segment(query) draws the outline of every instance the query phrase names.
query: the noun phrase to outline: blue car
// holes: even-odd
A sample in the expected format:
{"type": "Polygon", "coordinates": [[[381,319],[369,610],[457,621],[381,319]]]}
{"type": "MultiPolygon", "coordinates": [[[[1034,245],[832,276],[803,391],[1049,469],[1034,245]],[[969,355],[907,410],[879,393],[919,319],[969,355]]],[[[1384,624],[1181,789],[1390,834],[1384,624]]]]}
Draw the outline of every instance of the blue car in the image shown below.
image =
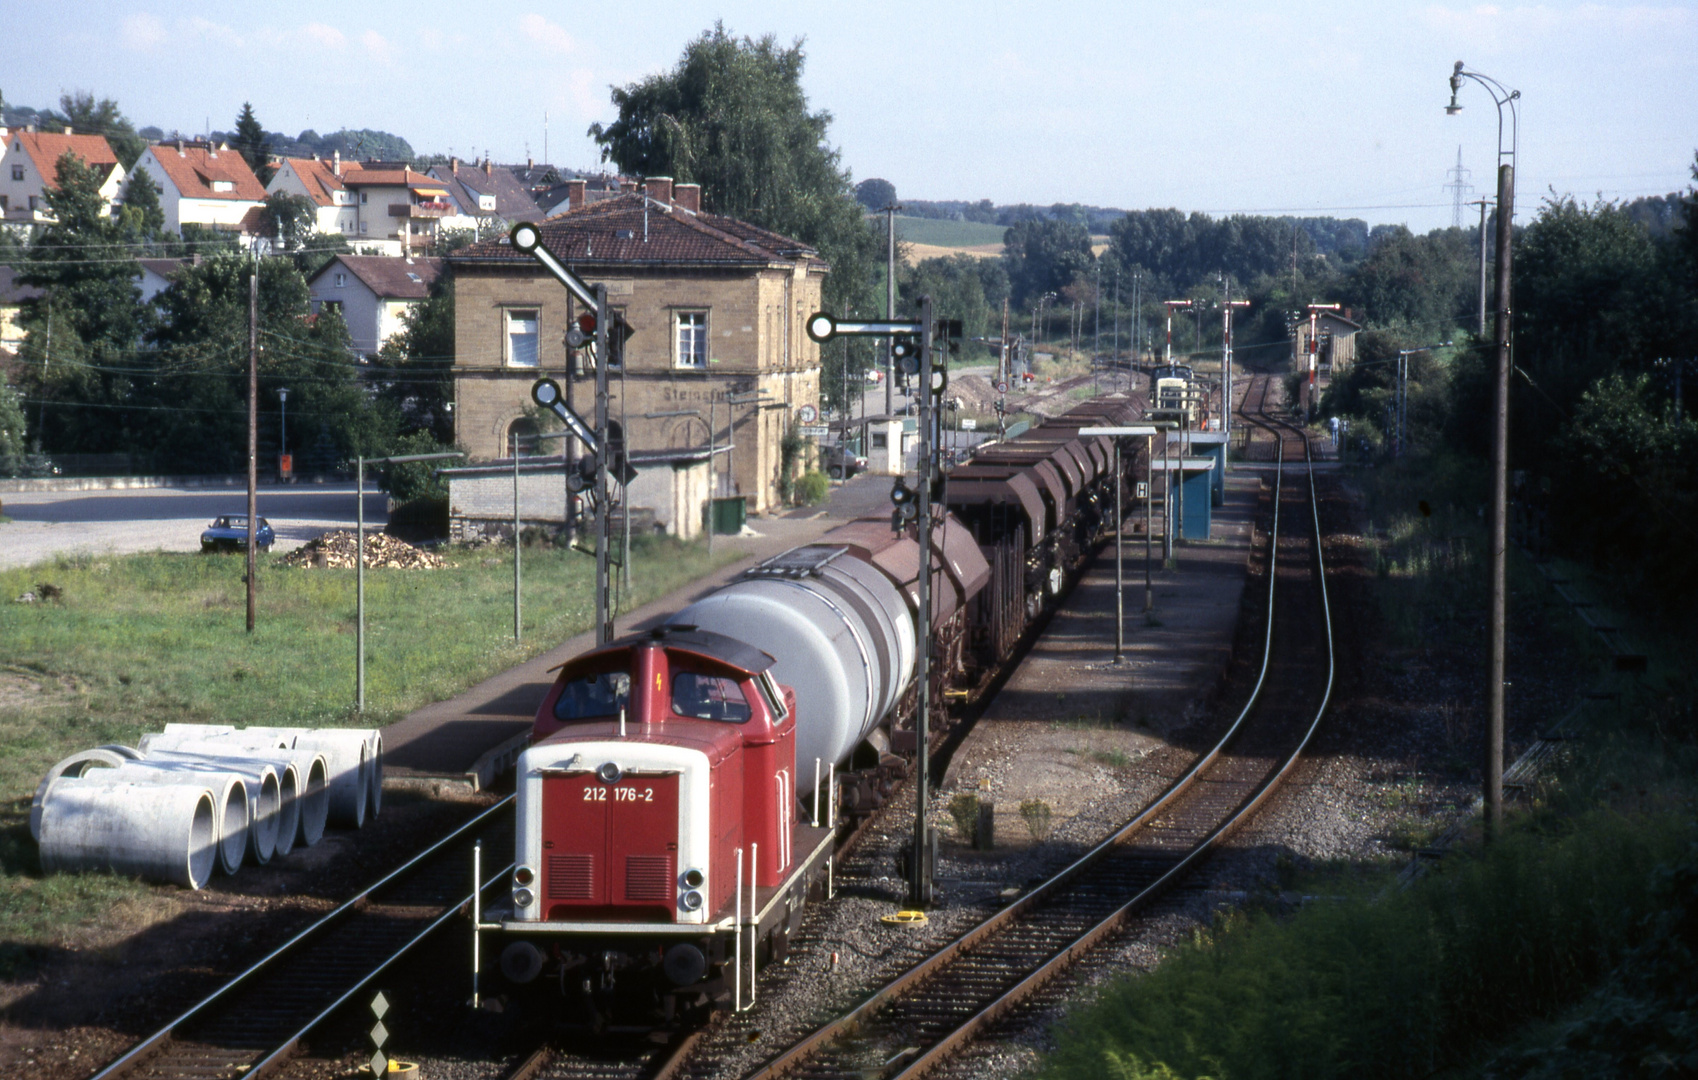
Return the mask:
{"type": "MultiPolygon", "coordinates": [[[[248,522],[246,515],[225,515],[217,518],[201,533],[201,544],[203,552],[244,550],[247,544],[248,522]]],[[[255,539],[258,550],[267,552],[274,542],[275,536],[272,528],[264,517],[257,518],[255,539]]]]}

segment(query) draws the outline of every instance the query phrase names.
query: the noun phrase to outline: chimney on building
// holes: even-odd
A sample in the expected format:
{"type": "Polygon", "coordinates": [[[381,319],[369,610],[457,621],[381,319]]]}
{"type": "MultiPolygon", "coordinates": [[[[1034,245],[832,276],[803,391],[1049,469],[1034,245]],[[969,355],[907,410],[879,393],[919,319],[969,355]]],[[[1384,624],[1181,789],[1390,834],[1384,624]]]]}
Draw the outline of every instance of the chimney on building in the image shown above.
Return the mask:
{"type": "Polygon", "coordinates": [[[701,189],[699,184],[691,183],[680,183],[673,186],[673,202],[675,206],[693,213],[700,213],[700,203],[701,189]]]}
{"type": "Polygon", "coordinates": [[[74,134],[74,130],[72,126],[66,125],[63,129],[63,134],[68,136],[74,134]]]}
{"type": "Polygon", "coordinates": [[[334,175],[340,176],[342,172],[342,166],[339,149],[333,151],[332,164],[332,170],[334,175]]]}
{"type": "Polygon", "coordinates": [[[621,178],[619,182],[619,189],[621,193],[631,193],[636,191],[638,187],[637,181],[633,179],[625,179],[621,178]]]}
{"type": "Polygon", "coordinates": [[[491,160],[487,154],[486,155],[483,162],[483,170],[487,176],[492,176],[492,167],[491,160]]]}
{"type": "Polygon", "coordinates": [[[176,141],[176,148],[179,155],[181,157],[185,156],[184,147],[184,141],[179,137],[176,141]]]}
{"type": "Polygon", "coordinates": [[[531,157],[527,156],[526,163],[527,171],[534,169],[534,161],[531,157]]]}
{"type": "Polygon", "coordinates": [[[450,167],[451,175],[456,175],[457,177],[459,166],[459,160],[457,157],[451,156],[450,161],[450,167]]]}
{"type": "Polygon", "coordinates": [[[647,196],[657,202],[670,206],[673,200],[673,181],[671,177],[648,177],[644,184],[644,191],[647,196]]]}
{"type": "Polygon", "coordinates": [[[586,195],[587,181],[581,178],[567,181],[567,203],[569,211],[579,209],[586,205],[586,195]]]}

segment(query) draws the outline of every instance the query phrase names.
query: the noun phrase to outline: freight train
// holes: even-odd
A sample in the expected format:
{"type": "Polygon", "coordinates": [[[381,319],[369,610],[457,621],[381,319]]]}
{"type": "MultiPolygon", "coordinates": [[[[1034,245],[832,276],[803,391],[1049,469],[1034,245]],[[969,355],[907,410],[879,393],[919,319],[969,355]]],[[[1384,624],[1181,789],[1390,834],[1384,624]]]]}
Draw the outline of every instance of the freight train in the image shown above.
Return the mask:
{"type": "Polygon", "coordinates": [[[1142,459],[1126,453],[1117,478],[1108,439],[1078,434],[1081,427],[1131,423],[1143,400],[1118,396],[1088,402],[1009,441],[991,444],[939,479],[932,545],[932,625],[917,627],[920,541],[913,524],[880,517],[855,520],[750,569],[652,630],[620,638],[563,663],[536,715],[532,743],[517,761],[515,866],[507,896],[473,917],[509,985],[558,988],[562,1020],[600,1026],[611,1022],[653,1028],[691,1024],[754,993],[758,965],[783,958],[809,898],[821,894],[843,826],[878,809],[916,754],[917,650],[931,648],[933,733],[947,730],[946,692],[981,689],[1036,621],[1058,600],[1103,535],[1115,504],[1115,485],[1141,474],[1142,459]]]}

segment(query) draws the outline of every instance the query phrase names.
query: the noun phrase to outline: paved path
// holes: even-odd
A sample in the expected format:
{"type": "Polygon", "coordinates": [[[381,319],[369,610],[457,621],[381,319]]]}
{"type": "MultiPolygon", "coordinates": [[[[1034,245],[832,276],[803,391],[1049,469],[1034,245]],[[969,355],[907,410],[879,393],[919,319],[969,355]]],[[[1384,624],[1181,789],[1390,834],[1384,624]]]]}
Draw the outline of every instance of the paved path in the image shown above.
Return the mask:
{"type": "MultiPolygon", "coordinates": [[[[53,492],[8,492],[0,496],[0,512],[13,520],[0,524],[0,568],[31,565],[65,553],[124,554],[149,551],[198,552],[200,532],[219,514],[246,513],[246,489],[197,487],[53,492]]],[[[355,487],[350,484],[262,485],[258,494],[258,512],[274,526],[277,552],[291,550],[327,530],[354,526],[356,514],[355,487]]],[[[386,522],[386,495],[368,490],[365,510],[367,525],[380,530],[386,522]]]]}

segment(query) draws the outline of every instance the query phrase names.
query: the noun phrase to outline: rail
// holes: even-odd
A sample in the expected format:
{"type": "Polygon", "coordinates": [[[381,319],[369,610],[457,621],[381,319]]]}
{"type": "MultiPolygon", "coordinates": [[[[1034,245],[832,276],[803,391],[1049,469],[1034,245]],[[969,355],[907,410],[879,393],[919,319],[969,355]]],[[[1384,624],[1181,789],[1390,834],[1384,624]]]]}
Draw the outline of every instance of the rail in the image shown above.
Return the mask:
{"type": "MultiPolygon", "coordinates": [[[[453,830],[298,933],[93,1075],[89,1080],[115,1080],[148,1063],[189,1025],[205,1021],[237,997],[237,991],[250,991],[285,959],[295,959],[330,932],[369,908],[375,896],[411,877],[455,844],[510,812],[514,797],[509,795],[453,830]]],[[[349,987],[342,988],[328,1008],[320,1009],[255,1062],[230,1066],[246,1078],[262,1076],[296,1048],[303,1037],[387,967],[444,924],[470,901],[470,895],[456,895],[443,904],[421,932],[409,935],[400,946],[389,950],[349,987]]],[[[205,1075],[204,1067],[184,1066],[184,1075],[205,1075]]],[[[479,885],[480,892],[506,874],[505,869],[479,885]]],[[[453,861],[455,868],[463,868],[464,861],[453,861]]]]}
{"type": "MultiPolygon", "coordinates": [[[[1278,454],[1270,541],[1268,613],[1261,666],[1249,698],[1225,733],[1210,750],[1144,810],[1113,835],[1009,907],[988,918],[882,988],[849,1012],[800,1040],[749,1075],[754,1080],[784,1075],[852,1031],[863,1040],[886,1018],[878,1015],[922,991],[933,980],[943,981],[952,965],[992,951],[981,947],[997,938],[1009,938],[1042,907],[1063,902],[1083,876],[1101,871],[1111,855],[1123,851],[1128,840],[1160,816],[1176,812],[1191,787],[1216,765],[1241,736],[1247,720],[1261,702],[1273,653],[1281,504],[1284,491],[1285,441],[1276,434],[1278,454]]],[[[1142,884],[1125,902],[1059,947],[1044,946],[1048,955],[1034,967],[1015,967],[1012,974],[992,977],[1007,989],[971,1005],[972,1015],[945,1030],[936,1030],[935,1013],[916,1005],[918,1016],[890,1022],[903,1030],[902,1044],[918,1038],[925,1047],[904,1046],[886,1065],[907,1059],[897,1077],[916,1077],[932,1069],[1058,973],[1121,928],[1150,901],[1178,880],[1261,805],[1301,758],[1329,705],[1336,672],[1312,455],[1303,438],[1321,619],[1325,625],[1326,673],[1318,707],[1302,728],[1301,736],[1276,769],[1246,786],[1248,792],[1225,819],[1204,827],[1205,834],[1152,881],[1142,884]]],[[[1260,424],[1291,427],[1265,414],[1267,387],[1264,380],[1260,424]]],[[[836,1066],[849,1076],[865,1071],[866,1062],[851,1062],[836,1066]]],[[[987,980],[982,956],[979,968],[964,974],[982,984],[987,980]]],[[[1005,965],[1025,965],[1026,959],[989,958],[1005,965]]],[[[812,1071],[824,1074],[831,1068],[814,1065],[812,1071]]]]}

